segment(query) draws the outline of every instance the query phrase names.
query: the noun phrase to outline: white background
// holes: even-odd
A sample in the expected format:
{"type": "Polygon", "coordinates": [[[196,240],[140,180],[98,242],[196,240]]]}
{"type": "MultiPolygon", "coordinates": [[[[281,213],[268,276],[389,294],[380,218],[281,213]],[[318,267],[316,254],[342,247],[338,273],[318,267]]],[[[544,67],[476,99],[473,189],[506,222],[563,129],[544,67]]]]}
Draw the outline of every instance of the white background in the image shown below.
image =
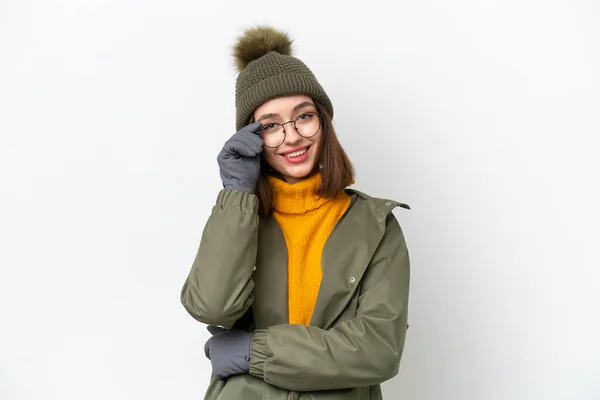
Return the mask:
{"type": "Polygon", "coordinates": [[[297,55],[310,66],[333,100],[337,132],[358,170],[356,187],[371,194],[407,202],[414,210],[396,212],[407,237],[413,268],[409,334],[399,376],[385,385],[386,399],[454,399],[493,400],[600,399],[600,278],[599,235],[600,4],[595,0],[423,1],[158,1],[154,0],[34,1],[0,0],[0,400],[42,399],[201,399],[211,370],[201,350],[208,333],[181,306],[178,298],[220,183],[215,158],[224,141],[234,132],[234,71],[229,50],[242,26],[267,21],[295,36],[297,55]]]}

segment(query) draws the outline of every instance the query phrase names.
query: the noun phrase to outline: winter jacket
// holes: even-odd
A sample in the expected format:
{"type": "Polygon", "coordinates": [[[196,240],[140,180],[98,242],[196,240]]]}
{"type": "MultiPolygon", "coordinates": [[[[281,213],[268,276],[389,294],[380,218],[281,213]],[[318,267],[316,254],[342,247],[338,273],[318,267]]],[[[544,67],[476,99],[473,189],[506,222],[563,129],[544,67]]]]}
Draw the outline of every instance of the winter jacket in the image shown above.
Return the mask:
{"type": "Polygon", "coordinates": [[[380,384],[397,375],[406,335],[410,272],[409,257],[402,230],[391,210],[398,206],[409,209],[407,205],[390,200],[373,198],[355,190],[346,189],[352,202],[327,240],[322,255],[323,277],[310,326],[288,324],[287,289],[287,248],[281,229],[272,216],[258,217],[258,199],[254,194],[222,189],[205,227],[195,261],[181,292],[181,301],[188,312],[199,322],[254,332],[249,374],[232,376],[226,380],[212,379],[205,396],[209,400],[371,400],[382,399],[380,384]]]}

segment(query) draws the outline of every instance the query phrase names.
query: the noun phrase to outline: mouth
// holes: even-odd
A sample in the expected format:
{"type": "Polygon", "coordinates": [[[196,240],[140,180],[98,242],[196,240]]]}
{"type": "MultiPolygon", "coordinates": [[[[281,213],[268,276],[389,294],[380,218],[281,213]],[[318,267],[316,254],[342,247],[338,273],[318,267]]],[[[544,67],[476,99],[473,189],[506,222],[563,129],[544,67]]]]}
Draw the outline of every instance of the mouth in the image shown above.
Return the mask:
{"type": "Polygon", "coordinates": [[[280,157],[281,156],[288,161],[293,162],[300,162],[304,161],[307,157],[308,151],[310,150],[311,146],[305,146],[307,147],[293,149],[280,154],[280,157]]]}

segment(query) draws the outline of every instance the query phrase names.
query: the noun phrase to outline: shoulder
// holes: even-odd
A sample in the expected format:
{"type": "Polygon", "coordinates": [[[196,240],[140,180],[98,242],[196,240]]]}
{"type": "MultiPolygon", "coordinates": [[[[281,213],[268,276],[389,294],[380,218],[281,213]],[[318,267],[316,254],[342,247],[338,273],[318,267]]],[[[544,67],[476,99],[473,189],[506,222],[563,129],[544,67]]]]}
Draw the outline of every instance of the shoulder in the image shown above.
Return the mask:
{"type": "Polygon", "coordinates": [[[382,238],[388,233],[393,233],[397,230],[401,231],[399,224],[392,211],[397,207],[403,208],[409,210],[410,208],[407,204],[394,200],[390,199],[374,197],[355,189],[347,189],[345,191],[351,198],[351,204],[347,214],[351,222],[344,227],[354,230],[355,229],[373,234],[382,238]]]}
{"type": "Polygon", "coordinates": [[[352,202],[362,208],[372,212],[379,217],[386,217],[394,208],[399,207],[410,210],[410,206],[405,203],[390,199],[374,197],[355,189],[350,189],[348,188],[344,191],[352,198],[352,202]]]}
{"type": "Polygon", "coordinates": [[[349,212],[355,212],[359,214],[358,218],[351,218],[361,225],[354,228],[379,235],[380,239],[378,247],[385,242],[385,245],[381,248],[406,248],[406,244],[403,231],[398,220],[392,212],[397,206],[410,211],[410,206],[405,203],[390,199],[374,197],[360,191],[353,189],[346,189],[346,193],[352,198],[352,205],[349,212]]]}

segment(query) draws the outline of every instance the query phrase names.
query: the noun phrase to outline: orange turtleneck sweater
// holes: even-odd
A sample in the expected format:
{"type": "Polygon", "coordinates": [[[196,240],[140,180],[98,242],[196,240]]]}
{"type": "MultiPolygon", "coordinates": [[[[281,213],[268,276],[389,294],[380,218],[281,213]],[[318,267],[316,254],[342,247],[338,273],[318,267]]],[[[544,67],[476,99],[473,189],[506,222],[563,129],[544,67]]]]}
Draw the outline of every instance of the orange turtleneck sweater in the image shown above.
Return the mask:
{"type": "Polygon", "coordinates": [[[326,241],[338,221],[347,209],[352,199],[343,191],[333,198],[320,198],[316,193],[321,183],[321,175],[317,174],[294,184],[289,184],[277,178],[269,177],[269,181],[273,194],[273,216],[282,230],[288,250],[288,302],[289,324],[309,325],[316,302],[322,278],[321,261],[322,252],[326,241]]]}

